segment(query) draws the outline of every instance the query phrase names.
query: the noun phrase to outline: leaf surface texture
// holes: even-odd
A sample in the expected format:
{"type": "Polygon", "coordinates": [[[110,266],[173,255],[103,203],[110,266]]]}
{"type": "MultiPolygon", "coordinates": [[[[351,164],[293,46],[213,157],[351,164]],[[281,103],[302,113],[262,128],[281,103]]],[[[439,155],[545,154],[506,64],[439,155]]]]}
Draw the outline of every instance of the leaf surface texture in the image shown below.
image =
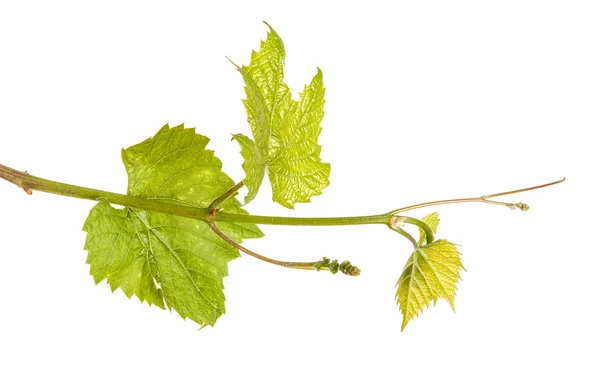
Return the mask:
{"type": "MultiPolygon", "coordinates": [[[[119,288],[129,297],[135,295],[141,300],[159,307],[173,309],[184,318],[189,318],[201,325],[214,325],[218,317],[225,313],[223,286],[223,277],[228,275],[227,263],[239,256],[239,252],[219,238],[204,221],[130,208],[118,209],[101,200],[90,212],[83,228],[87,233],[85,248],[88,252],[87,262],[96,283],[106,279],[113,291],[119,288]]],[[[235,184],[221,169],[221,162],[206,146],[209,140],[182,125],[171,128],[166,124],[155,136],[139,144],[122,151],[122,156],[128,176],[128,195],[204,208],[235,184]]],[[[245,238],[257,238],[263,236],[262,232],[253,224],[218,223],[218,227],[234,241],[240,242],[245,238]]],[[[230,198],[221,205],[225,212],[246,213],[235,198],[230,198]]]]}
{"type": "Polygon", "coordinates": [[[454,311],[454,298],[456,294],[458,281],[460,280],[460,270],[464,270],[456,245],[446,240],[437,240],[429,244],[418,246],[409,258],[397,283],[397,289],[396,298],[403,316],[402,331],[411,319],[416,316],[433,302],[435,304],[439,298],[445,299],[454,311]]]}
{"type": "Polygon", "coordinates": [[[248,188],[246,203],[254,199],[263,180],[266,170],[271,183],[273,200],[286,207],[293,208],[296,202],[309,202],[311,197],[320,194],[329,183],[330,165],[321,161],[321,147],[318,143],[325,103],[322,71],[318,70],[312,80],[299,95],[299,100],[294,100],[290,89],[283,80],[285,53],[283,42],[271,27],[266,39],[262,41],[258,52],[252,52],[250,65],[237,67],[245,82],[246,99],[243,100],[254,139],[238,134],[233,137],[241,145],[246,175],[244,182],[248,188]]]}

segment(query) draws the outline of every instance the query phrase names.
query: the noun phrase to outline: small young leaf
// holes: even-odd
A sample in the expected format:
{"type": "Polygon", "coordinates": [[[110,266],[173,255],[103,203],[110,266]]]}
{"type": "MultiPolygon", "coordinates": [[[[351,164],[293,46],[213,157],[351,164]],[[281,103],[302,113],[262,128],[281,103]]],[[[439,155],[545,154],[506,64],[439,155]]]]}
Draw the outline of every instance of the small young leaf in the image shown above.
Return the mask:
{"type": "Polygon", "coordinates": [[[242,148],[246,177],[244,181],[249,191],[245,203],[249,202],[255,197],[267,169],[272,188],[273,200],[288,208],[292,208],[296,202],[309,202],[311,197],[320,194],[329,183],[330,165],[322,162],[320,157],[321,147],[318,143],[318,137],[321,131],[320,124],[324,114],[324,91],[322,73],[320,69],[311,81],[300,94],[300,101],[292,100],[290,88],[283,82],[285,53],[283,42],[271,27],[266,39],[262,41],[259,51],[252,53],[250,66],[237,67],[245,82],[246,99],[243,101],[246,109],[254,140],[238,134],[233,136],[242,148]]]}
{"type": "Polygon", "coordinates": [[[432,302],[436,303],[437,299],[442,298],[446,300],[454,311],[454,299],[460,277],[459,271],[464,269],[460,256],[455,244],[451,243],[446,240],[437,240],[429,244],[415,249],[413,253],[408,260],[397,284],[397,301],[403,314],[402,331],[408,322],[432,302]]]}
{"type": "MultiPolygon", "coordinates": [[[[434,234],[435,234],[440,221],[439,216],[437,212],[434,212],[422,218],[422,221],[428,225],[431,229],[434,234]]],[[[418,242],[420,247],[426,243],[426,235],[424,230],[423,229],[419,229],[420,235],[419,242],[418,242]]]]}
{"type": "MultiPolygon", "coordinates": [[[[116,209],[105,202],[100,202],[91,210],[83,229],[88,233],[85,244],[91,274],[97,284],[106,278],[113,291],[120,287],[128,297],[136,295],[139,299],[163,308],[175,309],[183,318],[187,317],[201,325],[214,325],[218,317],[225,312],[222,278],[228,275],[227,262],[239,256],[239,252],[216,235],[204,221],[141,210],[133,208],[116,209]]],[[[122,152],[122,156],[129,178],[128,194],[149,199],[162,200],[190,206],[206,207],[217,197],[233,186],[233,182],[221,169],[221,163],[211,151],[205,149],[209,139],[181,126],[169,128],[166,124],[155,136],[122,152]]],[[[264,234],[253,224],[218,223],[219,229],[236,242],[240,242],[245,238],[258,238],[264,234]]],[[[225,212],[246,214],[235,198],[230,198],[220,205],[225,212]]]]}

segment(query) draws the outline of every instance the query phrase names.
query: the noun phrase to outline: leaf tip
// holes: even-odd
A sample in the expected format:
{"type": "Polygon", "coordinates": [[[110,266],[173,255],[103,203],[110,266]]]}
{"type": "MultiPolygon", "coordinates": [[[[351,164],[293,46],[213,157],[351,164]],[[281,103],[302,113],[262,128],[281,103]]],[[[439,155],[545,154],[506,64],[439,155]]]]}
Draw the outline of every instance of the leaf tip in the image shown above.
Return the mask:
{"type": "Polygon", "coordinates": [[[281,205],[289,209],[295,210],[293,209],[295,209],[293,201],[282,199],[281,200],[277,198],[277,196],[273,194],[272,199],[272,201],[281,205]]]}
{"type": "Polygon", "coordinates": [[[266,21],[264,20],[262,21],[268,28],[269,26],[270,31],[274,32],[275,33],[276,33],[272,26],[266,21]]]}
{"type": "Polygon", "coordinates": [[[280,49],[282,56],[285,56],[285,52],[283,40],[281,38],[275,30],[270,24],[263,20],[263,23],[269,27],[269,30],[267,36],[267,43],[270,37],[274,37],[276,43],[280,49]]]}
{"type": "Polygon", "coordinates": [[[408,319],[405,315],[403,318],[403,321],[401,325],[401,332],[403,332],[410,319],[408,319]]]}
{"type": "Polygon", "coordinates": [[[228,57],[226,55],[225,57],[229,62],[235,66],[238,71],[241,71],[241,67],[239,66],[228,57]]]}
{"type": "Polygon", "coordinates": [[[447,301],[449,304],[453,312],[456,313],[456,310],[453,298],[452,300],[447,300],[447,301]]]}

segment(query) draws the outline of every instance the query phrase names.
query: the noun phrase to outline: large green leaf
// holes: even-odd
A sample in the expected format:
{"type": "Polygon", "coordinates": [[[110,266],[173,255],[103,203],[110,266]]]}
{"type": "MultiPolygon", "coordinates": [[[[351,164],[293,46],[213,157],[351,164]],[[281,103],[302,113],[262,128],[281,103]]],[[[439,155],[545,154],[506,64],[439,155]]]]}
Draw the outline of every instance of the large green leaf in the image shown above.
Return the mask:
{"type": "MultiPolygon", "coordinates": [[[[106,278],[113,291],[119,288],[129,297],[136,295],[139,299],[163,308],[175,309],[183,318],[189,318],[201,325],[214,325],[218,317],[225,312],[222,278],[228,275],[227,262],[239,256],[238,251],[220,239],[203,221],[131,208],[116,209],[101,200],[91,211],[83,227],[88,234],[85,245],[91,274],[97,284],[106,278]]],[[[122,156],[129,178],[128,195],[199,207],[207,207],[212,201],[235,184],[221,169],[221,161],[205,148],[209,139],[181,126],[171,128],[166,124],[155,136],[122,152],[122,156]]],[[[257,238],[264,234],[253,224],[219,223],[218,227],[234,241],[239,242],[244,238],[257,238]]],[[[235,198],[230,198],[221,205],[225,212],[246,213],[235,198]]]]}
{"type": "Polygon", "coordinates": [[[320,124],[324,114],[324,92],[322,71],[318,70],[311,83],[305,86],[298,100],[294,100],[290,90],[283,80],[285,52],[283,42],[271,27],[266,39],[262,41],[258,52],[253,51],[250,64],[238,68],[245,82],[246,99],[242,101],[246,109],[254,140],[239,134],[233,137],[240,144],[245,162],[243,166],[246,173],[245,183],[249,191],[244,202],[249,203],[256,195],[267,170],[271,184],[273,200],[288,208],[292,208],[296,202],[309,202],[311,197],[320,194],[329,183],[330,165],[322,162],[320,157],[321,147],[318,143],[318,137],[321,131],[320,124]]]}
{"type": "Polygon", "coordinates": [[[446,240],[437,240],[429,244],[417,247],[409,258],[397,283],[398,288],[396,295],[397,301],[403,314],[402,331],[412,317],[416,316],[433,302],[436,303],[437,299],[442,298],[446,300],[454,311],[454,299],[457,289],[457,284],[460,279],[459,271],[464,269],[460,256],[455,244],[451,243],[446,240]]]}

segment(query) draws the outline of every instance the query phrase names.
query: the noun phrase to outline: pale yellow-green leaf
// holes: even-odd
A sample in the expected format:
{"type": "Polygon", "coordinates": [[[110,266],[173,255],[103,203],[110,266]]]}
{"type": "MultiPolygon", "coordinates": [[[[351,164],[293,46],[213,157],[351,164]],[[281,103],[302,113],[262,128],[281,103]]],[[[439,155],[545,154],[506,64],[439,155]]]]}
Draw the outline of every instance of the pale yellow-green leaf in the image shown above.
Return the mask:
{"type": "Polygon", "coordinates": [[[321,131],[320,124],[324,114],[324,89],[322,71],[318,70],[311,83],[305,86],[298,100],[294,100],[287,84],[283,81],[285,52],[282,40],[271,27],[266,39],[262,41],[258,52],[253,50],[250,65],[238,67],[245,83],[246,99],[243,100],[254,139],[253,144],[248,137],[239,135],[233,136],[242,148],[242,155],[245,161],[243,167],[246,173],[245,183],[249,189],[246,203],[253,199],[267,170],[272,187],[273,200],[289,208],[293,208],[296,202],[309,202],[311,197],[320,194],[329,183],[330,165],[322,162],[320,157],[321,147],[318,143],[318,137],[321,131]]]}
{"type": "Polygon", "coordinates": [[[454,299],[457,289],[457,285],[460,278],[460,270],[464,270],[460,256],[455,244],[444,240],[437,240],[429,244],[417,248],[409,258],[398,281],[396,298],[403,316],[402,331],[409,321],[429,306],[431,302],[436,303],[437,299],[442,298],[446,300],[454,311],[454,299]]]}
{"type": "MultiPolygon", "coordinates": [[[[422,221],[428,225],[431,229],[434,234],[435,234],[440,221],[439,216],[437,212],[434,212],[422,218],[422,221]]],[[[420,247],[426,243],[426,235],[423,229],[419,229],[420,234],[419,243],[420,247]]]]}

